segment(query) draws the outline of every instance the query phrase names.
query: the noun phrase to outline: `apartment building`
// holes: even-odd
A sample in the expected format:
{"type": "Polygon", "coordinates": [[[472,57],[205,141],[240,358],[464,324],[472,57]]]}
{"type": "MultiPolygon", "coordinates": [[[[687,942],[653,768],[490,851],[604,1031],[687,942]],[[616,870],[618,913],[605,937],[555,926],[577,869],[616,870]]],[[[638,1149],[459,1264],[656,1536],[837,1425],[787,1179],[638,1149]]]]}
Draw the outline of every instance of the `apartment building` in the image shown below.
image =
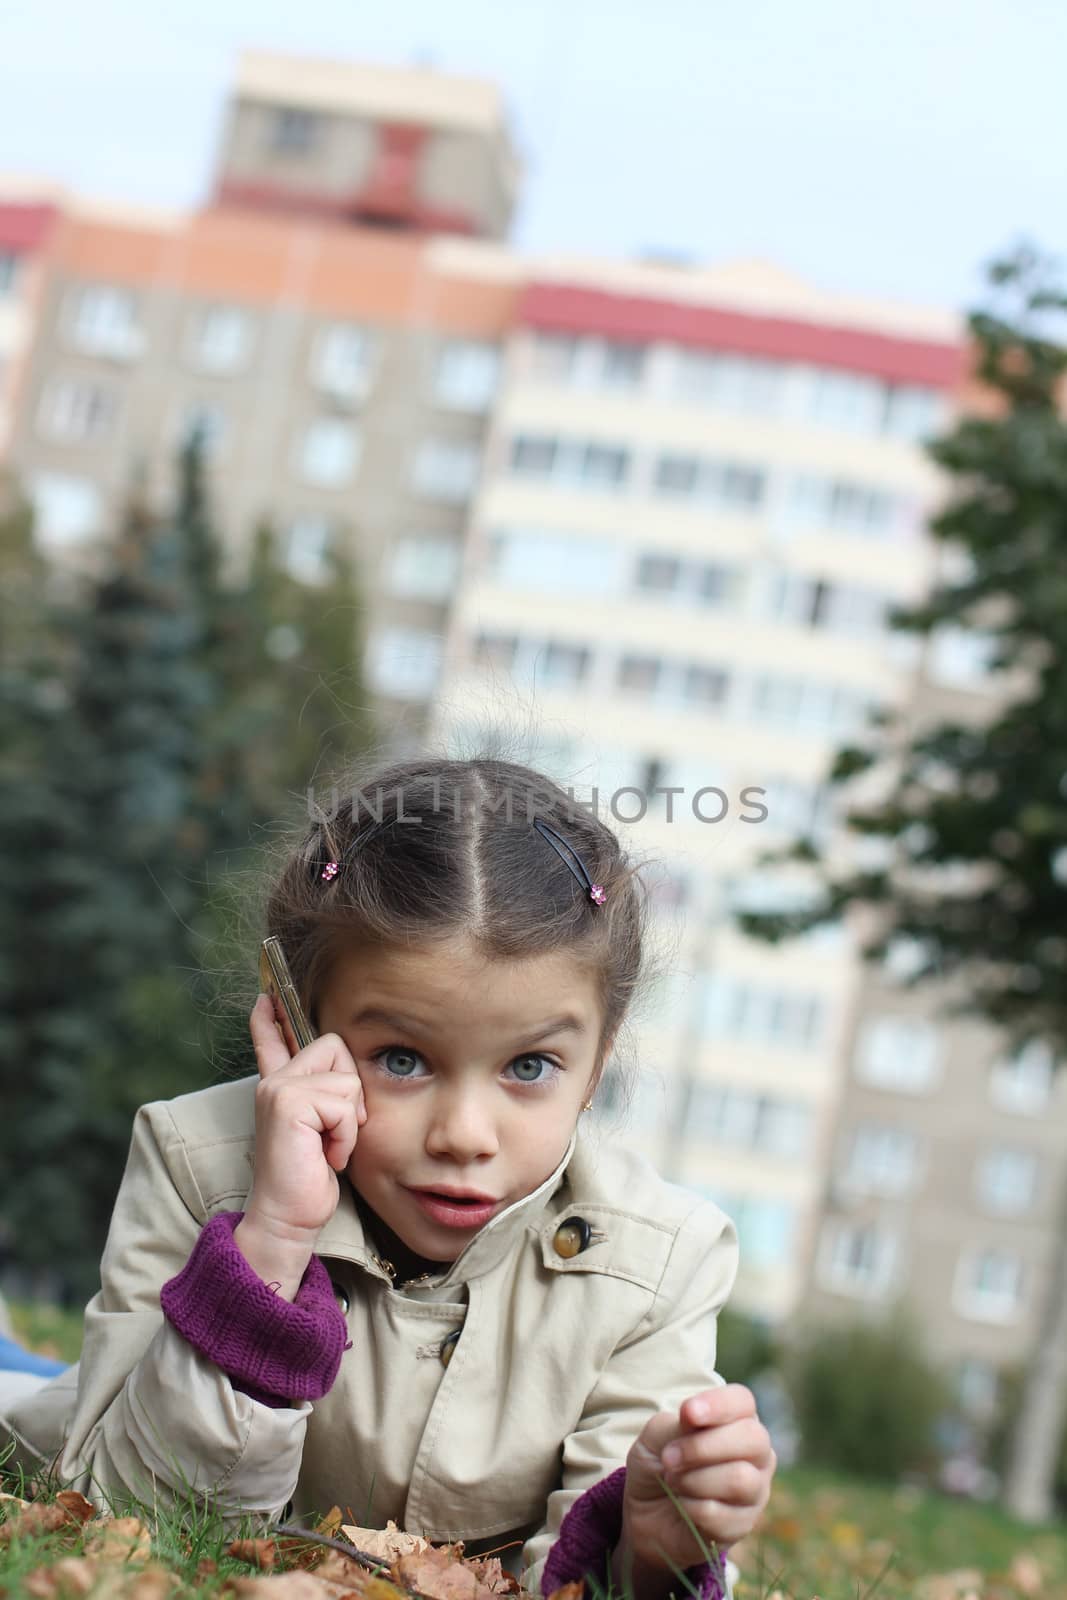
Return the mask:
{"type": "Polygon", "coordinates": [[[412,70],[385,71],[251,55],[241,62],[210,202],[192,216],[158,217],[76,199],[49,210],[46,225],[28,226],[25,203],[0,200],[0,238],[10,241],[0,288],[33,277],[32,339],[13,372],[5,459],[36,503],[40,541],[63,567],[92,566],[138,471],[150,495],[161,504],[172,488],[176,450],[194,426],[206,438],[212,496],[231,571],[245,561],[257,521],[270,518],[291,570],[309,582],[324,581],[329,547],[342,544],[356,557],[365,600],[366,672],[382,720],[401,742],[416,743],[438,670],[443,621],[453,592],[468,501],[479,476],[503,340],[518,293],[519,265],[493,245],[467,252],[460,266],[446,257],[449,234],[490,239],[508,224],[517,174],[496,85],[412,70]]]}
{"type": "Polygon", "coordinates": [[[938,487],[920,441],[945,418],[960,371],[960,339],[952,322],[836,303],[772,270],[751,264],[714,272],[558,261],[530,278],[519,306],[473,511],[433,729],[460,748],[520,725],[531,753],[588,803],[596,785],[600,808],[641,855],[664,863],[656,895],[686,919],[676,981],[641,1036],[645,1081],[630,1132],[675,1179],[720,1201],[738,1221],[744,1248],[738,1303],[776,1322],[797,1308],[821,1199],[820,1173],[831,1134],[858,971],[848,928],[831,928],[776,951],[740,938],[729,911],[811,892],[802,872],[757,870],[756,854],[806,829],[825,850],[844,851],[823,777],[830,751],[862,726],[867,709],[909,696],[917,667],[915,648],[888,633],[885,610],[924,591],[932,558],[922,519],[938,487]]]}

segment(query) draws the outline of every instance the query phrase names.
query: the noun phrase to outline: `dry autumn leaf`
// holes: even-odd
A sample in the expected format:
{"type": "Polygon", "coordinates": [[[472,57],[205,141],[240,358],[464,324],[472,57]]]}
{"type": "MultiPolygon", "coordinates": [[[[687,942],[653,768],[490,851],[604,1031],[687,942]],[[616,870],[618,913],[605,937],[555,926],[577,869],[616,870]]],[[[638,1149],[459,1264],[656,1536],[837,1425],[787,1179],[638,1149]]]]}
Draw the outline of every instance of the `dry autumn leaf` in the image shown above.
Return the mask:
{"type": "Polygon", "coordinates": [[[273,1538],[249,1538],[235,1540],[228,1545],[226,1553],[236,1559],[265,1570],[273,1570],[277,1561],[277,1547],[273,1538]]]}
{"type": "Polygon", "coordinates": [[[129,1516],[119,1518],[111,1517],[95,1522],[88,1528],[84,1543],[85,1553],[97,1555],[102,1561],[121,1562],[148,1562],[152,1555],[151,1532],[137,1517],[129,1516]]]}
{"type": "MultiPolygon", "coordinates": [[[[358,1550],[381,1560],[384,1564],[389,1565],[400,1556],[424,1551],[430,1548],[429,1542],[420,1536],[400,1530],[394,1520],[390,1519],[385,1529],[371,1529],[352,1524],[345,1524],[340,1527],[340,1534],[351,1542],[358,1550]]],[[[318,1531],[328,1532],[325,1527],[318,1531]]]]}
{"type": "Polygon", "coordinates": [[[33,1502],[25,1506],[15,1515],[0,1525],[0,1546],[8,1544],[12,1539],[22,1536],[36,1536],[78,1523],[77,1517],[58,1501],[52,1504],[33,1502]]]}

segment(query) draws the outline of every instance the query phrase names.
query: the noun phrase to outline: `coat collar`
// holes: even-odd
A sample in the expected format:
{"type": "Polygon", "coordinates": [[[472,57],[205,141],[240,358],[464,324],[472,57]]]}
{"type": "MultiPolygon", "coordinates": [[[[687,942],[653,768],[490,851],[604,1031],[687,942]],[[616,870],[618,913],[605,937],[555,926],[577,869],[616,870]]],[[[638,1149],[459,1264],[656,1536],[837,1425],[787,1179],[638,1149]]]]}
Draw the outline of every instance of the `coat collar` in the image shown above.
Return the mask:
{"type": "MultiPolygon", "coordinates": [[[[418,1280],[436,1289],[457,1285],[490,1272],[513,1250],[521,1234],[528,1226],[539,1222],[551,1197],[562,1182],[579,1138],[577,1124],[559,1164],[539,1187],[498,1213],[474,1235],[447,1269],[438,1275],[418,1280]]],[[[338,1205],[333,1216],[320,1232],[316,1246],[316,1255],[350,1261],[361,1266],[375,1277],[389,1278],[364,1227],[355,1192],[350,1182],[343,1180],[338,1205]]]]}

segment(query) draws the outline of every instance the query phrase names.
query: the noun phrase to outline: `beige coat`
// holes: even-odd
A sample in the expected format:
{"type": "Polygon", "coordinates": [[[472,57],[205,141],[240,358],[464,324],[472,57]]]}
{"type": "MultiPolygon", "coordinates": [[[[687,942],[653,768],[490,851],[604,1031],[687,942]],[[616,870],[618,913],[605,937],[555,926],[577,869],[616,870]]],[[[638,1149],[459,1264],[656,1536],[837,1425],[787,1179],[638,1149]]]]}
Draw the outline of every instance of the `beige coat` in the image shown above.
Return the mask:
{"type": "Polygon", "coordinates": [[[131,1147],[101,1265],[101,1288],[87,1306],[81,1362],[28,1396],[0,1383],[0,1448],[15,1435],[18,1460],[30,1468],[45,1460],[98,1505],[127,1491],[157,1505],[185,1480],[200,1491],[213,1486],[229,1527],[244,1512],[303,1518],[337,1505],[361,1525],[384,1527],[388,1519],[435,1542],[463,1538],[467,1555],[493,1550],[535,1595],[564,1514],[579,1494],[622,1464],[647,1418],[724,1379],[715,1373],[716,1315],[730,1293],[737,1267],[736,1229],[719,1207],[662,1178],[644,1156],[613,1146],[580,1121],[560,1166],[538,1189],[489,1220],[442,1275],[396,1290],[366,1236],[349,1183],[316,1246],[346,1310],[351,1343],[329,1395],[275,1410],[240,1393],[161,1316],[160,1286],[182,1268],[206,1219],[218,1211],[243,1209],[252,1183],[255,1076],[143,1106],[135,1118],[131,1147]],[[570,1217],[589,1224],[557,1233],[570,1217]]]}

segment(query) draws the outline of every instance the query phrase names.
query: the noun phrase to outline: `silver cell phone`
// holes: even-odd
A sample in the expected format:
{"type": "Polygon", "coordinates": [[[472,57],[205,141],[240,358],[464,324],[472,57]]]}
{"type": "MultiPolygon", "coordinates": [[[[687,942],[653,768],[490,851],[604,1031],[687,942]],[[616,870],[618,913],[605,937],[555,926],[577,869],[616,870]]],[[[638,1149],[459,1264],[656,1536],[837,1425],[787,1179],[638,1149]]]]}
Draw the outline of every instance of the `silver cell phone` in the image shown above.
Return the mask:
{"type": "Polygon", "coordinates": [[[278,1022],[284,1017],[299,1048],[303,1048],[317,1037],[304,1012],[280,940],[272,936],[262,941],[259,962],[260,986],[271,997],[278,1022]]]}

